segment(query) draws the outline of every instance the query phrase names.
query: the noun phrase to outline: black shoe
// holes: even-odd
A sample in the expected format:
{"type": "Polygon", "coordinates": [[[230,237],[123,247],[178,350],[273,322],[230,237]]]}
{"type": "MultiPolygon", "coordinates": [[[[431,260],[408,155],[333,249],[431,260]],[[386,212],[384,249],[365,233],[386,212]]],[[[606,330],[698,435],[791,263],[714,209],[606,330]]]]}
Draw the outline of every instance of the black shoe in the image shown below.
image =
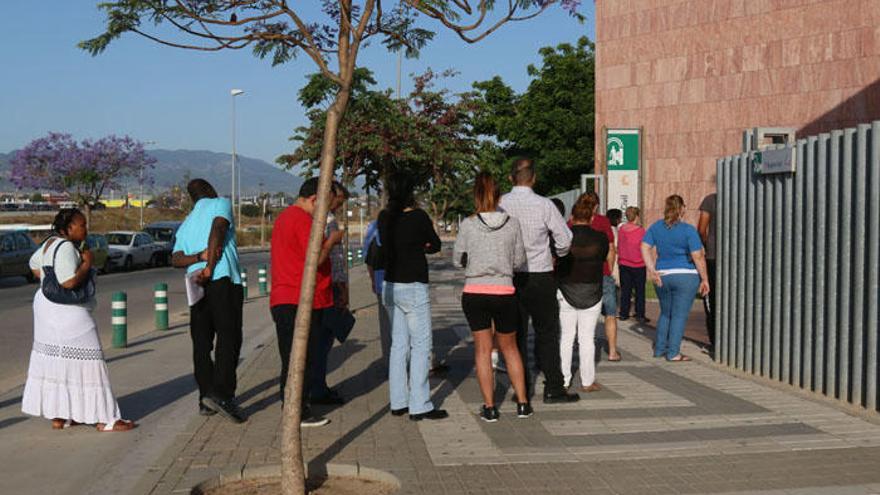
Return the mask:
{"type": "Polygon", "coordinates": [[[391,409],[391,414],[394,416],[402,416],[408,413],[409,411],[408,407],[403,407],[405,408],[395,409],[391,409]]]}
{"type": "Polygon", "coordinates": [[[206,406],[212,409],[231,422],[239,424],[246,421],[242,412],[238,406],[231,400],[220,400],[213,397],[206,397],[204,400],[206,406]]]}
{"type": "Polygon", "coordinates": [[[642,324],[646,324],[650,322],[651,321],[649,318],[643,317],[639,317],[641,318],[637,318],[638,323],[642,324]]]}
{"type": "Polygon", "coordinates": [[[533,414],[533,410],[529,402],[524,403],[517,403],[517,417],[523,419],[531,417],[533,414]]]}
{"type": "Polygon", "coordinates": [[[545,393],[543,397],[544,404],[553,404],[568,403],[575,402],[579,400],[579,395],[575,393],[570,393],[566,391],[562,391],[557,393],[545,393]]]}
{"type": "Polygon", "coordinates": [[[490,423],[498,422],[499,418],[499,413],[497,407],[493,406],[489,407],[490,406],[483,405],[480,414],[480,418],[484,421],[490,423]]]}
{"type": "Polygon", "coordinates": [[[217,411],[211,408],[206,405],[200,400],[199,403],[199,415],[204,416],[211,416],[216,415],[217,411]]]}
{"type": "Polygon", "coordinates": [[[413,421],[420,421],[424,419],[433,420],[447,419],[449,415],[448,412],[442,409],[435,409],[424,413],[414,414],[410,414],[409,419],[413,421]]]}
{"type": "Polygon", "coordinates": [[[627,316],[619,316],[618,319],[620,321],[625,321],[629,320],[629,317],[627,316]]]}

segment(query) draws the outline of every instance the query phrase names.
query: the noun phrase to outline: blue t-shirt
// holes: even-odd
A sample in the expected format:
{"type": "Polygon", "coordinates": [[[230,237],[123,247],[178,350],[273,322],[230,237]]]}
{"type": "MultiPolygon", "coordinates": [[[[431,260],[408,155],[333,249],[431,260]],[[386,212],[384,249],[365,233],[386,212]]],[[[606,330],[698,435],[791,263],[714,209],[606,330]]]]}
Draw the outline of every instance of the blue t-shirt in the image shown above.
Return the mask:
{"type": "MultiPolygon", "coordinates": [[[[379,236],[378,221],[372,221],[368,226],[365,236],[363,249],[365,250],[364,254],[366,257],[366,253],[369,249],[370,244],[375,241],[377,245],[381,247],[381,240],[379,236]]],[[[381,295],[382,293],[384,282],[384,269],[374,269],[374,273],[373,288],[375,293],[381,295]]]]}
{"type": "Polygon", "coordinates": [[[691,225],[684,222],[678,222],[669,228],[662,219],[650,226],[642,240],[646,244],[656,247],[657,255],[656,270],[695,269],[695,265],[691,257],[692,252],[701,250],[703,247],[697,229],[691,225]]]}
{"type": "MultiPolygon", "coordinates": [[[[240,267],[239,263],[231,202],[225,198],[203,198],[195,204],[192,211],[178,229],[176,233],[176,240],[173,251],[181,251],[186,255],[195,255],[207,249],[213,220],[218,217],[224,218],[230,223],[222,247],[222,254],[215,267],[212,280],[218,280],[227,276],[234,284],[241,285],[240,267]]],[[[207,262],[199,262],[189,266],[187,272],[191,273],[202,269],[206,266],[207,262]]]]}

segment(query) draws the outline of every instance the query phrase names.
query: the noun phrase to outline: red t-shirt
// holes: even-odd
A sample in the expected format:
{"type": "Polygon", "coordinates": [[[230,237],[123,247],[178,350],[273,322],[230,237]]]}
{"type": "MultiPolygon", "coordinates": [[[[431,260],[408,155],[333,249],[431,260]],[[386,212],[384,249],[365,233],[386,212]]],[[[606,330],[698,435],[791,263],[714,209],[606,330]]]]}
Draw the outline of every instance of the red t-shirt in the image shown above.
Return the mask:
{"type": "MultiPolygon", "coordinates": [[[[270,307],[285,304],[298,305],[308,242],[312,223],[312,216],[298,206],[289,206],[278,216],[274,224],[271,241],[271,282],[270,307]]],[[[331,286],[331,264],[329,258],[318,267],[313,307],[315,309],[323,309],[333,306],[333,298],[331,286]]]]}
{"type": "MultiPolygon", "coordinates": [[[[614,246],[614,233],[610,221],[606,216],[599,214],[595,214],[592,219],[590,227],[597,231],[605,233],[609,241],[609,247],[614,246]]],[[[613,273],[607,261],[603,265],[603,275],[609,276],[613,273]]]]}

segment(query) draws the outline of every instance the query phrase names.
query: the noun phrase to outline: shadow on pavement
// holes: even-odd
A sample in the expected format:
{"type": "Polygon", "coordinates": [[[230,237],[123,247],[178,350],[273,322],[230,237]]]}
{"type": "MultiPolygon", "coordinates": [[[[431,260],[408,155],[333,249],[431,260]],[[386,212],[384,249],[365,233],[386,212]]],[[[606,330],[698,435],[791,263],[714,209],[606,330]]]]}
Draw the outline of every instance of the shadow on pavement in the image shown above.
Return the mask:
{"type": "Polygon", "coordinates": [[[142,350],[119,355],[108,358],[104,361],[109,364],[109,363],[127,358],[149,353],[153,352],[153,349],[146,349],[142,350]]]}
{"type": "Polygon", "coordinates": [[[22,395],[16,395],[18,396],[12,398],[1,401],[0,402],[0,409],[4,409],[4,408],[18,404],[20,404],[22,400],[22,395]]]}
{"type": "Polygon", "coordinates": [[[136,341],[128,345],[127,348],[131,348],[136,347],[153,342],[180,335],[186,333],[185,331],[173,331],[184,327],[188,327],[188,323],[182,323],[169,328],[170,329],[158,335],[141,340],[136,341]]]}
{"type": "Polygon", "coordinates": [[[319,473],[326,472],[326,465],[348,445],[362,434],[368,430],[384,416],[389,413],[389,407],[385,406],[344,435],[339,438],[332,444],[308,463],[308,473],[319,473]]]}
{"type": "Polygon", "coordinates": [[[22,422],[27,421],[28,417],[15,417],[11,418],[0,420],[0,429],[6,428],[22,422]]]}
{"type": "MultiPolygon", "coordinates": [[[[189,394],[197,388],[194,378],[191,372],[178,377],[142,390],[120,397],[118,401],[123,417],[137,421],[189,394]]],[[[194,410],[197,404],[193,403],[194,410]]]]}

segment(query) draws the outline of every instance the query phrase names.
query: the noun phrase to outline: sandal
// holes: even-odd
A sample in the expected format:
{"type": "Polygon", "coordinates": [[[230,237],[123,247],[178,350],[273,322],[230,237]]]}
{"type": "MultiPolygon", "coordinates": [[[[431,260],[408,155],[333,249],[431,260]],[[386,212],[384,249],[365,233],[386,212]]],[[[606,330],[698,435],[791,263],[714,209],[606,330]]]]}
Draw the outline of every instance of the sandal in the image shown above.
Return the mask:
{"type": "Polygon", "coordinates": [[[110,425],[111,424],[97,423],[95,428],[100,432],[119,432],[128,431],[133,429],[137,427],[137,424],[130,420],[125,420],[121,419],[110,425]]]}
{"type": "Polygon", "coordinates": [[[667,358],[667,362],[687,362],[691,361],[691,358],[682,354],[679,354],[679,355],[671,359],[667,358]]]}
{"type": "Polygon", "coordinates": [[[60,418],[55,418],[51,420],[53,430],[59,430],[66,429],[72,426],[76,426],[82,424],[73,420],[67,420],[60,418]]]}
{"type": "Polygon", "coordinates": [[[618,353],[615,359],[610,356],[608,357],[608,361],[611,362],[618,362],[622,361],[622,356],[618,353]]]}

